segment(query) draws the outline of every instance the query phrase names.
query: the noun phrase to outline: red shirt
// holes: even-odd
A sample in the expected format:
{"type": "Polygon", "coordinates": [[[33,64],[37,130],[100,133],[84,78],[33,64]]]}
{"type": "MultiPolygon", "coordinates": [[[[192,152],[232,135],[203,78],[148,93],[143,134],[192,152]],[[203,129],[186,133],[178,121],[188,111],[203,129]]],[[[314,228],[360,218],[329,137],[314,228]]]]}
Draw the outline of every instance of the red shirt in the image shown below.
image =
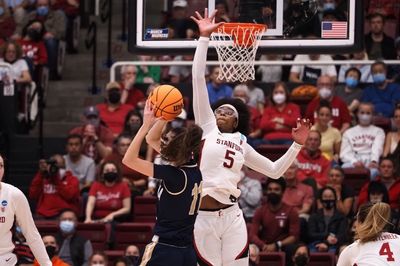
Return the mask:
{"type": "Polygon", "coordinates": [[[8,39],[14,32],[16,28],[16,24],[13,17],[11,16],[9,16],[4,19],[5,20],[0,21],[0,39],[8,39]]]}
{"type": "Polygon", "coordinates": [[[32,199],[37,201],[37,207],[36,212],[41,215],[47,217],[52,217],[58,215],[64,209],[71,209],[75,211],[75,213],[79,213],[79,181],[70,171],[66,171],[65,176],[61,179],[57,176],[50,179],[44,177],[39,171],[34,178],[29,189],[29,197],[32,199]]]}
{"type": "Polygon", "coordinates": [[[95,181],[91,186],[89,193],[89,196],[93,196],[96,198],[94,211],[93,216],[94,219],[100,219],[105,217],[109,214],[122,208],[123,206],[123,199],[130,198],[131,194],[127,183],[123,182],[119,182],[115,184],[111,187],[109,187],[102,183],[95,181]]]}
{"type": "Polygon", "coordinates": [[[129,111],[130,111],[134,108],[130,105],[126,104],[120,104],[114,111],[110,111],[107,104],[103,103],[96,105],[96,106],[99,112],[100,119],[104,122],[115,135],[117,135],[121,133],[123,129],[125,118],[129,111]]]}
{"type": "Polygon", "coordinates": [[[283,110],[279,111],[277,107],[272,105],[265,108],[261,119],[260,126],[264,133],[264,139],[270,140],[281,139],[292,139],[291,131],[292,132],[292,127],[296,127],[296,122],[297,118],[301,117],[300,110],[299,106],[295,104],[291,103],[287,103],[283,110]],[[275,128],[277,123],[272,120],[276,118],[282,118],[283,120],[284,128],[278,129],[275,128]]]}
{"type": "Polygon", "coordinates": [[[293,186],[289,186],[287,185],[284,193],[282,201],[286,204],[295,208],[296,212],[302,209],[303,203],[309,203],[311,206],[314,200],[314,194],[311,186],[307,185],[304,184],[298,181],[297,181],[295,185],[293,186]]]}
{"type": "MultiPolygon", "coordinates": [[[[332,110],[332,126],[340,130],[343,124],[346,123],[351,123],[351,117],[348,108],[346,104],[341,98],[337,96],[333,96],[333,97],[330,103],[332,110]]],[[[308,105],[306,111],[306,117],[307,119],[308,117],[313,124],[316,117],[317,117],[317,113],[316,112],[319,106],[320,102],[320,98],[316,96],[308,105]]]]}
{"type": "Polygon", "coordinates": [[[296,212],[294,208],[282,203],[281,208],[274,212],[270,210],[269,205],[265,204],[257,208],[254,215],[251,226],[250,231],[250,241],[254,242],[261,250],[264,244],[270,244],[284,239],[289,236],[293,236],[298,239],[300,228],[298,213],[296,212]]]}
{"type": "Polygon", "coordinates": [[[23,53],[23,56],[27,57],[33,60],[33,64],[36,65],[46,65],[48,61],[48,57],[47,52],[45,45],[43,41],[36,42],[29,40],[20,39],[18,42],[21,45],[23,53]]]}
{"type": "Polygon", "coordinates": [[[251,132],[252,132],[258,129],[260,124],[261,116],[262,118],[261,114],[258,109],[248,105],[248,109],[250,114],[250,128],[251,132]]]}
{"type": "MultiPolygon", "coordinates": [[[[400,179],[397,179],[390,187],[388,190],[389,198],[389,203],[392,209],[399,209],[400,205],[400,179]]],[[[368,202],[368,189],[370,182],[366,182],[368,183],[364,184],[360,191],[359,196],[358,202],[358,206],[360,206],[365,203],[368,202]]],[[[382,179],[378,176],[375,180],[379,181],[382,179]]]]}
{"type": "MultiPolygon", "coordinates": [[[[131,106],[136,107],[137,103],[140,102],[145,99],[145,96],[141,90],[136,88],[133,85],[128,91],[128,96],[125,103],[128,104],[133,105],[131,106]]],[[[124,82],[119,82],[121,89],[124,90],[126,89],[125,86],[124,82]]]]}
{"type": "Polygon", "coordinates": [[[315,179],[318,184],[322,187],[328,183],[328,171],[329,173],[331,163],[322,155],[319,150],[312,158],[310,156],[305,148],[302,148],[297,157],[298,165],[297,177],[300,182],[307,178],[311,177],[315,179]]]}

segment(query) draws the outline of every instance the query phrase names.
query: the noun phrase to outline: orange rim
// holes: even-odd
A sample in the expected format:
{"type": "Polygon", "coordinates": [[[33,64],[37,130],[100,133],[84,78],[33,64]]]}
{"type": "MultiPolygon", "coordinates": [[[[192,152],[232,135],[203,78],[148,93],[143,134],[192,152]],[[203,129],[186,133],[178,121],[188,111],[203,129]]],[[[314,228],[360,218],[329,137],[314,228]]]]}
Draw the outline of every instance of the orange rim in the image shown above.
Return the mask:
{"type": "Polygon", "coordinates": [[[267,30],[267,26],[263,24],[247,23],[225,23],[223,24],[217,28],[215,32],[220,32],[222,31],[224,33],[232,36],[234,42],[240,46],[250,46],[252,45],[255,38],[253,38],[249,39],[251,35],[261,34],[267,30]]]}

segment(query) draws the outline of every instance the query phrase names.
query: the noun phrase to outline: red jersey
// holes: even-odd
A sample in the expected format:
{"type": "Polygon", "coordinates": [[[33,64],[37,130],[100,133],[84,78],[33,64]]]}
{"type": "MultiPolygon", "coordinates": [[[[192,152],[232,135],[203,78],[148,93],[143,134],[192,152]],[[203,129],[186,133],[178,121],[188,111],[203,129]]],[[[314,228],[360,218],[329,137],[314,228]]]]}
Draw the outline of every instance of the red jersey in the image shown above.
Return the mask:
{"type": "Polygon", "coordinates": [[[305,179],[310,177],[314,178],[319,185],[323,187],[328,183],[328,173],[330,169],[331,164],[329,160],[324,157],[319,150],[312,158],[304,147],[300,152],[297,157],[298,165],[297,177],[299,181],[303,181],[305,179]]]}
{"type": "Polygon", "coordinates": [[[18,42],[21,46],[23,52],[23,56],[26,57],[30,58],[33,62],[34,65],[46,65],[48,61],[48,57],[45,45],[43,41],[36,42],[29,40],[20,39],[18,42]]]}
{"type": "MultiPolygon", "coordinates": [[[[125,103],[134,106],[132,107],[136,107],[137,103],[138,103],[145,99],[145,96],[141,90],[136,88],[133,85],[128,91],[128,96],[125,103]]],[[[122,82],[119,82],[121,89],[122,90],[126,89],[125,86],[126,85],[122,82]]]]}
{"type": "Polygon", "coordinates": [[[264,244],[270,244],[284,239],[289,236],[293,236],[298,239],[300,228],[298,213],[296,212],[294,208],[289,206],[282,202],[281,208],[274,212],[270,208],[268,204],[265,204],[256,209],[252,222],[250,232],[250,241],[254,242],[261,250],[264,244]]]}
{"type": "MultiPolygon", "coordinates": [[[[390,187],[388,190],[389,198],[389,203],[392,209],[398,209],[400,206],[400,179],[397,179],[390,187]]],[[[359,196],[358,202],[358,206],[360,206],[365,203],[368,202],[368,189],[370,182],[366,182],[368,183],[364,184],[360,191],[359,196]]],[[[378,176],[376,179],[378,182],[382,179],[378,176]]]]}
{"type": "Polygon", "coordinates": [[[292,128],[296,126],[296,122],[297,118],[301,117],[300,110],[299,106],[295,104],[291,103],[287,103],[283,110],[280,112],[276,106],[269,106],[265,108],[261,120],[260,124],[260,128],[265,132],[264,139],[270,140],[281,139],[292,139],[292,128]],[[277,123],[273,121],[275,118],[279,118],[283,119],[283,123],[285,127],[280,129],[276,129],[276,125],[277,123]]]}
{"type": "Polygon", "coordinates": [[[115,184],[111,187],[109,187],[104,184],[100,182],[95,181],[91,186],[89,193],[89,196],[93,196],[96,198],[95,202],[95,206],[93,214],[93,219],[100,219],[105,217],[109,214],[122,208],[123,206],[123,199],[130,198],[131,194],[127,183],[123,182],[119,182],[115,184]]]}
{"type": "MultiPolygon", "coordinates": [[[[332,126],[340,130],[343,124],[346,123],[351,123],[351,117],[348,108],[346,104],[341,98],[337,96],[333,96],[333,97],[330,103],[332,110],[332,126]]],[[[317,113],[316,112],[319,106],[320,102],[320,98],[316,96],[308,105],[306,111],[306,117],[307,119],[308,117],[313,124],[316,117],[317,117],[317,113]]]]}
{"type": "Polygon", "coordinates": [[[107,104],[103,103],[96,105],[96,106],[99,112],[100,119],[106,124],[115,135],[117,135],[121,133],[123,129],[125,118],[129,111],[130,111],[134,108],[130,105],[126,104],[120,104],[114,111],[110,111],[107,104]]]}
{"type": "Polygon", "coordinates": [[[247,105],[250,115],[250,128],[251,132],[252,132],[259,128],[260,123],[261,119],[261,114],[258,109],[248,105],[248,107],[247,105]]]}

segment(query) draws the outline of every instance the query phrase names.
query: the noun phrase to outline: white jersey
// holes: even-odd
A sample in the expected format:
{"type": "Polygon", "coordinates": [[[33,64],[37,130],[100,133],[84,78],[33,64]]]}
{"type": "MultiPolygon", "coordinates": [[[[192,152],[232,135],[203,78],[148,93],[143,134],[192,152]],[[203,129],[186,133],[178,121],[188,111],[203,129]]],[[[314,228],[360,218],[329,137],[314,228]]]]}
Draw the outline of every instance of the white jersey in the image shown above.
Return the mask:
{"type": "Polygon", "coordinates": [[[12,252],[14,248],[14,245],[12,241],[12,234],[11,229],[14,223],[14,218],[15,216],[22,230],[24,236],[35,257],[41,266],[51,266],[52,264],[48,256],[42,239],[34,223],[28,202],[24,194],[17,188],[11,185],[1,182],[0,193],[0,256],[12,252]]]}
{"type": "Polygon", "coordinates": [[[205,68],[209,38],[200,37],[194,59],[194,64],[192,68],[193,88],[193,105],[195,121],[203,130],[204,145],[202,151],[200,167],[203,177],[203,196],[208,195],[225,204],[231,204],[236,201],[240,194],[238,187],[238,183],[240,180],[240,171],[243,165],[244,165],[269,177],[276,179],[282,176],[282,175],[293,162],[301,148],[301,144],[293,143],[286,153],[279,160],[273,162],[256,152],[247,142],[245,137],[240,132],[232,133],[221,133],[218,128],[214,114],[210,106],[208,94],[206,87],[205,74],[205,68]]]}
{"type": "Polygon", "coordinates": [[[365,243],[360,243],[358,240],[353,243],[344,249],[340,256],[338,261],[337,266],[400,266],[400,235],[389,233],[384,232],[379,236],[377,240],[365,243]]]}

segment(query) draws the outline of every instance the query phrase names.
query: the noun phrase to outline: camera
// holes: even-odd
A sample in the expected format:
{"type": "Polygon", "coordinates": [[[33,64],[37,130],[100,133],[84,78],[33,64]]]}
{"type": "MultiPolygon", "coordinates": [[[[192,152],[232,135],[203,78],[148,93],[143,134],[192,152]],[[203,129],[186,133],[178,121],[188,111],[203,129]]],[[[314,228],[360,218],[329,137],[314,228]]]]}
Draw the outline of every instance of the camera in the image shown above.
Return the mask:
{"type": "Polygon", "coordinates": [[[48,177],[52,177],[56,175],[57,175],[57,174],[59,170],[59,166],[58,168],[57,161],[54,159],[50,159],[46,160],[46,162],[48,164],[48,168],[47,175],[48,177]]]}

